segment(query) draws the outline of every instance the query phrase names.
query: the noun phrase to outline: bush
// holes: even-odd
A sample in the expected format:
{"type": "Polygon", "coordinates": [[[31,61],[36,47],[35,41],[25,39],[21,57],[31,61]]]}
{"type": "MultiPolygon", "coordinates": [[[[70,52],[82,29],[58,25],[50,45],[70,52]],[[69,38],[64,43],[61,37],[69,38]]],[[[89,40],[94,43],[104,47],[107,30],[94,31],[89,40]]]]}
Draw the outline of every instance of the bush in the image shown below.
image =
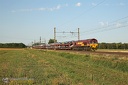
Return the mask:
{"type": "Polygon", "coordinates": [[[27,46],[25,44],[21,43],[0,43],[0,48],[25,48],[27,46]]]}

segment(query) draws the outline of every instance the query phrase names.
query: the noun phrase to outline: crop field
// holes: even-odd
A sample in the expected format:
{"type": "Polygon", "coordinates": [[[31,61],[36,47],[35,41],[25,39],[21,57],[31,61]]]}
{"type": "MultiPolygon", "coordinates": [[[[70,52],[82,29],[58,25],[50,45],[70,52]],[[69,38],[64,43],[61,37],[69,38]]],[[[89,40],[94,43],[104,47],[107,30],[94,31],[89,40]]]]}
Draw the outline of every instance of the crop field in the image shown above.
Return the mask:
{"type": "Polygon", "coordinates": [[[112,55],[107,56],[90,54],[82,54],[70,53],[59,51],[42,50],[26,49],[5,49],[1,49],[0,52],[0,85],[128,85],[128,59],[126,58],[122,58],[122,59],[112,55]]]}

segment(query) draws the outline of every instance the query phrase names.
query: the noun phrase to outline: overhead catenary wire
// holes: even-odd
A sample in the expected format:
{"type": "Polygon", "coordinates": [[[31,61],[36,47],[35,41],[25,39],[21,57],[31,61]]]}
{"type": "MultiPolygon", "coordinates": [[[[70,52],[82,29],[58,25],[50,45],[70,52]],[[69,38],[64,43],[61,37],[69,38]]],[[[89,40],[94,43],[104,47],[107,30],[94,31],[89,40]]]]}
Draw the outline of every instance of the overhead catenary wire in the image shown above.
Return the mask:
{"type": "Polygon", "coordinates": [[[95,34],[101,32],[108,31],[121,28],[126,27],[128,27],[128,25],[123,25],[125,26],[114,27],[107,29],[99,30],[96,32],[92,32],[85,35],[90,35],[95,34]]]}
{"type": "MultiPolygon", "coordinates": [[[[107,0],[103,0],[101,1],[97,4],[90,8],[86,10],[85,10],[77,16],[76,16],[68,21],[66,21],[66,22],[61,24],[55,27],[57,27],[58,28],[64,25],[67,24],[71,23],[72,21],[77,19],[78,18],[82,16],[86,13],[87,13],[101,4],[107,0]]],[[[70,36],[69,34],[68,38],[70,36]]],[[[59,30],[60,29],[58,29],[58,30],[59,30]]],[[[66,36],[65,35],[65,37],[66,37],[66,36]]],[[[72,37],[73,37],[73,36],[72,35],[72,37]]],[[[64,38],[64,37],[63,36],[63,38],[64,38]]]]}
{"type": "MultiPolygon", "coordinates": [[[[91,35],[97,33],[107,31],[121,28],[126,27],[128,26],[128,16],[124,17],[113,21],[109,23],[112,23],[110,24],[109,24],[103,27],[101,27],[94,29],[88,30],[80,33],[80,36],[84,34],[84,36],[86,32],[86,35],[90,35],[91,33],[91,35]],[[121,23],[121,26],[118,26],[118,23],[120,25],[121,23]],[[123,21],[122,22],[122,20],[123,20],[123,21]]],[[[64,39],[65,38],[69,37],[67,38],[71,37],[69,38],[77,37],[75,36],[68,36],[66,37],[65,35],[64,39]]]]}
{"type": "Polygon", "coordinates": [[[69,20],[70,21],[66,21],[66,22],[59,25],[57,26],[59,27],[63,26],[63,25],[71,23],[72,21],[77,19],[78,18],[82,16],[86,13],[87,13],[98,6],[105,2],[107,0],[103,0],[99,2],[99,3],[88,9],[83,11],[83,12],[69,20]]]}
{"type": "MultiPolygon", "coordinates": [[[[103,28],[107,28],[111,26],[113,26],[116,25],[117,23],[114,22],[117,22],[123,19],[125,19],[128,18],[128,16],[116,20],[108,23],[112,23],[112,24],[109,24],[103,27],[99,27],[94,29],[88,30],[81,33],[90,32],[91,31],[91,32],[96,30],[103,29],[103,28]],[[114,23],[114,24],[113,24],[114,23]]],[[[127,22],[127,21],[124,21],[124,22],[127,22]]],[[[122,23],[121,21],[120,23],[122,23]]]]}
{"type": "Polygon", "coordinates": [[[93,29],[82,32],[81,31],[81,35],[85,34],[86,32],[86,36],[88,34],[92,34],[90,33],[94,34],[94,33],[106,31],[118,28],[124,27],[128,24],[128,20],[123,21],[121,20],[128,19],[128,16],[121,18],[114,21],[110,22],[112,24],[109,24],[103,27],[100,27],[93,29]],[[117,27],[118,26],[115,26],[119,24],[121,24],[122,26],[117,27]],[[113,26],[114,26],[116,27],[112,27],[113,26]],[[123,23],[124,24],[122,24],[122,23],[123,23]],[[125,24],[126,24],[126,25],[125,26],[125,24]],[[109,28],[110,27],[112,28],[109,28]]]}
{"type": "MultiPolygon", "coordinates": [[[[68,21],[65,21],[67,22],[60,24],[62,25],[57,26],[57,28],[61,27],[62,26],[70,23],[78,18],[82,16],[86,13],[87,13],[98,6],[105,2],[107,0],[103,0],[101,1],[97,4],[90,8],[86,10],[85,10],[77,16],[76,16],[68,21]]],[[[73,35],[69,34],[71,35],[68,35],[64,37],[62,35],[63,38],[67,38],[72,37],[70,38],[76,37],[76,36],[72,34],[73,35]]],[[[59,30],[60,29],[58,29],[58,30],[59,30]]],[[[60,36],[60,38],[61,38],[61,37],[60,36]]]]}

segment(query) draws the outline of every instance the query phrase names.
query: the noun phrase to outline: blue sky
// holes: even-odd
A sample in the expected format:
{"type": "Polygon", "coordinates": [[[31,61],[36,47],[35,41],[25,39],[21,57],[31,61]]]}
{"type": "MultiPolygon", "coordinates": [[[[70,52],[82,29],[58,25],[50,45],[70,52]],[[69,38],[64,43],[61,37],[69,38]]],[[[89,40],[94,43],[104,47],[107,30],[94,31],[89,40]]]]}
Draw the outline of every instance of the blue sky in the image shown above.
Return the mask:
{"type": "MultiPolygon", "coordinates": [[[[32,42],[38,42],[41,35],[42,41],[43,43],[46,39],[47,43],[50,38],[54,38],[54,34],[53,32],[55,26],[57,32],[77,32],[77,28],[80,28],[80,39],[96,38],[99,42],[119,42],[128,43],[128,38],[127,40],[128,32],[128,0],[0,0],[0,42],[2,43],[17,42],[24,42],[22,43],[28,44],[32,42]]],[[[77,33],[58,33],[56,34],[58,42],[66,41],[77,40],[77,33]]]]}

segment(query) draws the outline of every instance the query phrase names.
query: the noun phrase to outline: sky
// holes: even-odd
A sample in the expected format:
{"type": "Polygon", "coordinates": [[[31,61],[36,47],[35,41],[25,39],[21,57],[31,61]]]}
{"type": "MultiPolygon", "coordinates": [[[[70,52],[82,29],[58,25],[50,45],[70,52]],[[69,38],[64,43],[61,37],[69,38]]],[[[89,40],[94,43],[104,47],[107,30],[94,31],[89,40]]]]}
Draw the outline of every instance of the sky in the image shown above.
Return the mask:
{"type": "Polygon", "coordinates": [[[54,38],[54,28],[56,28],[56,38],[58,42],[62,42],[66,41],[77,40],[78,34],[78,27],[80,30],[80,38],[81,40],[86,39],[95,38],[100,42],[106,42],[111,43],[115,42],[116,43],[120,42],[124,43],[128,43],[128,0],[0,0],[0,43],[13,43],[11,42],[18,43],[24,43],[27,45],[33,42],[39,42],[41,36],[41,41],[44,42],[48,42],[49,40],[54,38]]]}

